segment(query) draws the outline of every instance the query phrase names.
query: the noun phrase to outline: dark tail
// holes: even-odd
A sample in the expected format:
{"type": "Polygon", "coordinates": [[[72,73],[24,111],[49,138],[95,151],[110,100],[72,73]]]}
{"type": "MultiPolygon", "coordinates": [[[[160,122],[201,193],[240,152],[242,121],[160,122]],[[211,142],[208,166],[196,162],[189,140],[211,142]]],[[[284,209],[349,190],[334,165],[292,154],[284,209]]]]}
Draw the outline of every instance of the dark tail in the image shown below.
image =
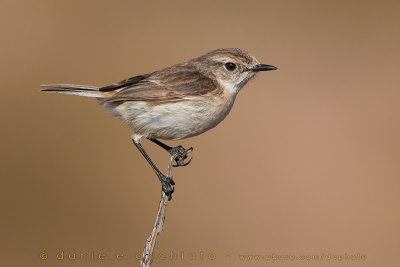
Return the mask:
{"type": "Polygon", "coordinates": [[[40,86],[42,87],[41,91],[50,92],[60,93],[73,95],[77,95],[89,97],[103,98],[107,97],[106,93],[98,91],[100,87],[83,85],[65,84],[45,84],[40,86]]]}

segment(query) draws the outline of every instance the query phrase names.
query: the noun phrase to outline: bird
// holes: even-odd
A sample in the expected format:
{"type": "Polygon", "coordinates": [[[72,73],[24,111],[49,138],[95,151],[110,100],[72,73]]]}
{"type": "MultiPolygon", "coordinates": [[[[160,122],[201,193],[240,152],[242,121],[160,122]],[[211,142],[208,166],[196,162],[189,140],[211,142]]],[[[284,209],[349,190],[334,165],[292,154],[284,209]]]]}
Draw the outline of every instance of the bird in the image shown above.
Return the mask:
{"type": "Polygon", "coordinates": [[[198,57],[149,73],[135,76],[110,85],[101,87],[97,86],[66,84],[43,84],[41,91],[83,96],[96,98],[107,111],[124,122],[133,132],[131,139],[135,145],[153,169],[161,183],[163,191],[171,201],[175,183],[172,178],[164,175],[157,167],[146,152],[141,144],[142,138],[146,138],[168,151],[171,155],[175,155],[176,166],[185,166],[192,161],[183,162],[194,148],[185,149],[181,146],[171,147],[158,140],[179,140],[201,134],[211,129],[220,123],[229,113],[240,90],[259,72],[277,70],[273,65],[262,64],[253,56],[244,50],[237,48],[222,48],[210,52],[198,57]]]}

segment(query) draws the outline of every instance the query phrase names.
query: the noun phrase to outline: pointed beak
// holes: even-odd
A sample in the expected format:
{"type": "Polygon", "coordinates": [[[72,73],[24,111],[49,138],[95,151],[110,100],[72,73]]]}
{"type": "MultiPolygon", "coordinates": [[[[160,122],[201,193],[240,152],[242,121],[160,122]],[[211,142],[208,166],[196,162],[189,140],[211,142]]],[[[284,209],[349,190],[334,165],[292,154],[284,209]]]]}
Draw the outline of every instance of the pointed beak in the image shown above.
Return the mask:
{"type": "Polygon", "coordinates": [[[264,71],[277,70],[277,67],[270,65],[263,64],[259,64],[254,67],[255,68],[249,69],[252,71],[256,72],[260,71],[264,71]]]}

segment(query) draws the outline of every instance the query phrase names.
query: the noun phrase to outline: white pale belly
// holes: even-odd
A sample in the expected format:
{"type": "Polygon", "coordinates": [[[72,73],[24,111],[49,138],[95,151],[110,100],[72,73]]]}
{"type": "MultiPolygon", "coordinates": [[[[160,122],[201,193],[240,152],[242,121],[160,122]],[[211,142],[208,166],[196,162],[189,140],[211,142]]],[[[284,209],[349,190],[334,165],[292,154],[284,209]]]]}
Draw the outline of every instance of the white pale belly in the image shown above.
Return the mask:
{"type": "Polygon", "coordinates": [[[135,135],[147,137],[158,138],[167,140],[178,139],[182,139],[200,134],[214,127],[224,119],[229,112],[235,99],[235,95],[230,95],[229,97],[215,96],[208,97],[206,102],[203,97],[193,97],[189,99],[180,101],[160,104],[151,103],[149,104],[143,101],[127,101],[118,105],[113,103],[105,104],[105,107],[115,115],[124,121],[133,131],[135,135]]]}

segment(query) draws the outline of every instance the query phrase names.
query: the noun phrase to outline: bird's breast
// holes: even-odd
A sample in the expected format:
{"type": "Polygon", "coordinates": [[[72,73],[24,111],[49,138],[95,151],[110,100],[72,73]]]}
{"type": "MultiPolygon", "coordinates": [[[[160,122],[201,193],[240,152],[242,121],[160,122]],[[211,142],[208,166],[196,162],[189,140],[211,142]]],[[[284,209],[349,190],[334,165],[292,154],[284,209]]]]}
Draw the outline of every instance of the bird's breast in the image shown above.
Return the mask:
{"type": "Polygon", "coordinates": [[[123,103],[116,107],[113,113],[117,113],[119,117],[131,127],[135,134],[142,135],[147,137],[158,138],[167,140],[176,139],[182,139],[200,134],[214,127],[224,119],[230,111],[235,99],[235,95],[223,93],[221,94],[213,94],[200,96],[188,97],[177,101],[158,104],[156,103],[148,103],[144,101],[128,101],[123,103]]]}

